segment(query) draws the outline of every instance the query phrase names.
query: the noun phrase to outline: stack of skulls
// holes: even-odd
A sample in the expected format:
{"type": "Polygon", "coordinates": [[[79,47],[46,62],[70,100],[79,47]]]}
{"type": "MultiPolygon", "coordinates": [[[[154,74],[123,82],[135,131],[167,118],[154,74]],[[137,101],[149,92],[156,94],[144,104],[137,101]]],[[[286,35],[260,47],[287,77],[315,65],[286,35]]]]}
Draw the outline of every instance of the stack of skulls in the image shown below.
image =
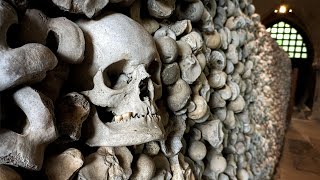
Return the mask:
{"type": "Polygon", "coordinates": [[[0,60],[1,121],[0,138],[0,165],[0,179],[45,178],[56,180],[77,179],[81,180],[118,179],[217,179],[221,180],[236,179],[271,179],[276,164],[279,158],[283,139],[290,84],[290,62],[287,56],[267,34],[250,0],[117,0],[81,1],[55,0],[40,9],[30,9],[25,0],[20,2],[0,0],[1,53],[0,60]],[[18,48],[9,48],[6,42],[11,30],[10,25],[19,22],[15,10],[12,6],[19,10],[23,9],[14,43],[18,48]],[[41,11],[52,5],[55,12],[46,14],[41,11]],[[16,127],[25,121],[27,125],[20,129],[16,127]],[[23,120],[19,121],[9,121],[15,118],[23,120]],[[54,18],[57,14],[65,17],[54,18]]]}

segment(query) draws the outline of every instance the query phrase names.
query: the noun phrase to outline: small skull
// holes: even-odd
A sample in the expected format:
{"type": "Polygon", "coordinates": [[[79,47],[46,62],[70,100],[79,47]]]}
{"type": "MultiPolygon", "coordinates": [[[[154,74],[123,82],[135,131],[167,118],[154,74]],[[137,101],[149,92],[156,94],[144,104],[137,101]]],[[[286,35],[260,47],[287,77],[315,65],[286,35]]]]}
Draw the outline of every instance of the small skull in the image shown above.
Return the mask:
{"type": "Polygon", "coordinates": [[[160,116],[157,113],[157,108],[155,102],[161,95],[161,83],[160,78],[161,62],[153,39],[143,27],[133,20],[122,14],[114,13],[105,16],[96,20],[83,20],[77,23],[84,33],[88,49],[85,55],[85,62],[77,68],[75,74],[81,74],[81,79],[73,79],[84,91],[81,93],[89,98],[92,103],[97,106],[88,121],[89,121],[91,128],[87,144],[94,146],[125,146],[139,144],[161,139],[164,135],[160,116]],[[107,114],[113,116],[103,116],[107,114]]]}

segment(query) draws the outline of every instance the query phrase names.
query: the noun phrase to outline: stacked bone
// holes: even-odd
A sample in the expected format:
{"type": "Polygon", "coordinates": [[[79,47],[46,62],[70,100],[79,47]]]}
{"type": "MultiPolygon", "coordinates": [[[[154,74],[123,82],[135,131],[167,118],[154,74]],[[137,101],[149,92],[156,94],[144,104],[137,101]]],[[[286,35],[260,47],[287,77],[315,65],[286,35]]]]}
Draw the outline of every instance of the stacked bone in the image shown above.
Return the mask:
{"type": "Polygon", "coordinates": [[[254,21],[257,30],[256,34],[258,38],[257,41],[259,49],[259,59],[254,70],[255,78],[255,90],[261,93],[257,93],[257,100],[255,101],[254,108],[252,111],[253,115],[253,120],[256,122],[257,130],[255,135],[257,139],[256,144],[257,149],[256,152],[258,153],[255,157],[253,161],[255,165],[256,177],[259,179],[263,177],[271,178],[274,172],[274,169],[279,159],[283,145],[283,140],[286,127],[286,114],[290,97],[291,69],[291,62],[287,55],[270,36],[270,34],[266,32],[265,28],[260,22],[260,15],[255,14],[251,17],[254,21]]]}
{"type": "MultiPolygon", "coordinates": [[[[23,178],[34,177],[36,173],[41,177],[55,180],[70,179],[250,179],[269,179],[279,155],[283,135],[286,106],[282,104],[287,98],[288,76],[279,77],[279,73],[286,73],[289,66],[286,62],[275,62],[274,57],[283,57],[282,52],[271,53],[277,46],[263,35],[264,30],[257,26],[259,20],[253,15],[254,7],[251,1],[241,0],[187,0],[183,1],[165,0],[135,0],[110,0],[110,7],[119,7],[117,13],[109,11],[109,1],[64,1],[52,0],[55,5],[70,13],[83,14],[88,17],[72,16],[73,22],[64,17],[50,18],[39,10],[29,8],[22,17],[16,44],[28,44],[16,49],[10,49],[3,43],[1,65],[5,67],[0,71],[6,78],[1,77],[0,88],[3,98],[12,96],[15,103],[24,113],[29,124],[19,132],[12,131],[14,124],[7,123],[13,116],[3,117],[3,127],[0,131],[0,164],[12,165],[14,169],[1,165],[0,178],[21,178],[14,170],[19,171],[23,178]],[[266,78],[270,78],[268,89],[264,91],[266,78]],[[21,171],[22,167],[33,171],[21,171]],[[52,39],[56,39],[57,43],[50,43],[52,39]],[[266,68],[265,62],[271,63],[266,68]],[[278,85],[275,80],[282,80],[278,85]],[[267,169],[259,173],[262,168],[267,169]]],[[[4,0],[0,0],[2,42],[6,42],[6,35],[10,25],[18,20],[13,10],[4,0]]],[[[19,9],[25,5],[15,4],[19,9]]],[[[10,111],[11,107],[3,110],[10,111]]]]}

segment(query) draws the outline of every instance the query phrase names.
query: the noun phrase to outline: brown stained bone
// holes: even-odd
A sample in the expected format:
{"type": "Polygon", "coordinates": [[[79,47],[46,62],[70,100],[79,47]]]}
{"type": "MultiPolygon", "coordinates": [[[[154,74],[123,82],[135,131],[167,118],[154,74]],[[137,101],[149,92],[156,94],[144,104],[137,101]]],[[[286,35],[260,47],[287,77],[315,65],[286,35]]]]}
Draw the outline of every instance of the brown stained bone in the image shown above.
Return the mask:
{"type": "Polygon", "coordinates": [[[0,168],[0,179],[3,180],[22,180],[21,176],[14,170],[8,166],[2,165],[1,163],[0,168]]]}
{"type": "Polygon", "coordinates": [[[84,162],[84,160],[83,156],[79,150],[73,148],[69,148],[60,154],[56,155],[50,157],[46,160],[44,168],[49,180],[64,180],[71,179],[75,176],[77,172],[82,166],[84,162]]]}
{"type": "MultiPolygon", "coordinates": [[[[73,93],[69,93],[62,98],[58,104],[56,108],[57,116],[56,114],[57,122],[57,127],[59,132],[59,136],[63,138],[69,137],[73,141],[79,140],[81,133],[82,124],[87,118],[90,112],[90,105],[83,95],[80,94],[75,92],[71,92],[73,93]]],[[[66,140],[68,139],[63,139],[66,140]]]]}

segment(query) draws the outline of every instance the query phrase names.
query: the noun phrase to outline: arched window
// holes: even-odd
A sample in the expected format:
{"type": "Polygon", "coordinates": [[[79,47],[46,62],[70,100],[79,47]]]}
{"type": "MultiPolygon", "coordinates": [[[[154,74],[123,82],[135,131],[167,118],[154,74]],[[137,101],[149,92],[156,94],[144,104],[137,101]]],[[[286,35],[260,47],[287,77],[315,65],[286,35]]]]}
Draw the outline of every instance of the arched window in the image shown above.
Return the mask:
{"type": "Polygon", "coordinates": [[[308,58],[308,54],[306,44],[301,35],[302,34],[299,34],[297,30],[287,23],[281,21],[277,23],[268,28],[267,30],[271,35],[271,37],[275,39],[278,44],[288,53],[290,58],[304,59],[308,58]]]}

